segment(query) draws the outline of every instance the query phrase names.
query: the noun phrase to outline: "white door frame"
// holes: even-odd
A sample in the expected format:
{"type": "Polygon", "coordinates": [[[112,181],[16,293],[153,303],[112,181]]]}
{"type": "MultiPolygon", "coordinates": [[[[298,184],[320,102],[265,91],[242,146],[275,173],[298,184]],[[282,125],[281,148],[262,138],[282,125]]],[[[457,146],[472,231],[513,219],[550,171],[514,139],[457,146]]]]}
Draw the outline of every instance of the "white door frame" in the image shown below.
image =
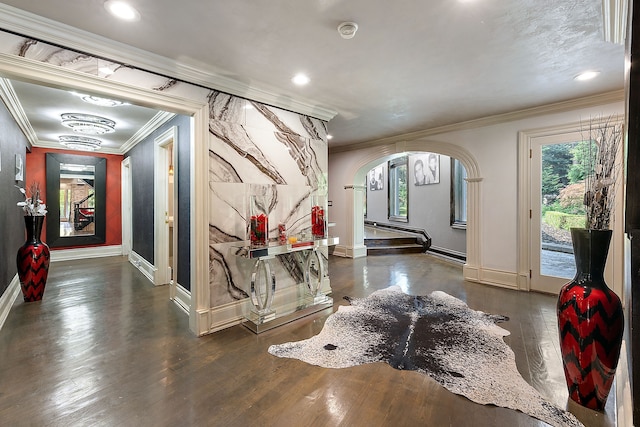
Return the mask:
{"type": "MultiPolygon", "coordinates": [[[[542,145],[582,140],[583,136],[581,131],[586,123],[577,122],[568,124],[523,131],[519,132],[518,162],[518,289],[551,292],[536,284],[532,286],[531,279],[533,275],[532,254],[533,249],[532,222],[533,212],[531,188],[532,166],[531,158],[533,149],[542,145]]],[[[605,279],[610,288],[619,295],[622,295],[622,289],[624,278],[624,206],[623,202],[624,194],[624,179],[621,171],[616,184],[616,193],[615,208],[612,219],[612,225],[613,235],[605,272],[605,279]]],[[[619,163],[622,171],[624,159],[621,150],[619,163]]],[[[617,119],[622,121],[623,117],[617,119]]]]}
{"type": "MultiPolygon", "coordinates": [[[[168,192],[169,183],[168,178],[169,164],[175,165],[168,148],[170,144],[177,145],[177,127],[173,126],[154,139],[154,253],[154,263],[155,267],[154,278],[154,283],[156,286],[166,284],[174,285],[171,281],[170,274],[171,270],[175,271],[175,265],[168,265],[169,253],[169,244],[170,240],[168,223],[169,225],[170,220],[168,212],[169,207],[168,192]]],[[[178,254],[174,251],[173,263],[175,263],[178,254]]],[[[176,228],[174,223],[174,237],[173,241],[175,242],[175,232],[176,228]]],[[[174,193],[174,207],[175,205],[175,191],[174,193]]]]}
{"type": "Polygon", "coordinates": [[[131,160],[129,156],[121,162],[121,195],[122,199],[121,203],[122,219],[122,255],[130,258],[132,250],[132,201],[131,160]]]}
{"type": "Polygon", "coordinates": [[[100,96],[116,98],[139,103],[162,110],[192,116],[192,137],[190,143],[190,184],[191,216],[190,239],[191,264],[190,269],[192,303],[189,310],[189,326],[193,333],[199,336],[209,332],[211,314],[209,280],[208,201],[209,195],[208,188],[209,106],[206,99],[190,99],[148,89],[144,89],[64,68],[54,65],[7,54],[0,54],[0,76],[62,88],[69,88],[79,91],[88,91],[100,96]]]}

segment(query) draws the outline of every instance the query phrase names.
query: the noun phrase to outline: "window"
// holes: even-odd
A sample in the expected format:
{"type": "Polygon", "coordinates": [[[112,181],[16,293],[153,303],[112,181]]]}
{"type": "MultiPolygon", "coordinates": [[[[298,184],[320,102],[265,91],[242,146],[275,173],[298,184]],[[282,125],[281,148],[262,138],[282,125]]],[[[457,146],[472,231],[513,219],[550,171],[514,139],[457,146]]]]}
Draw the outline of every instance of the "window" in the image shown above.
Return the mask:
{"type": "Polygon", "coordinates": [[[466,170],[462,164],[458,160],[451,158],[451,207],[450,222],[452,227],[466,229],[467,217],[467,208],[466,204],[467,194],[467,184],[466,180],[467,176],[466,170]]]}
{"type": "Polygon", "coordinates": [[[407,182],[408,156],[398,158],[389,161],[389,220],[408,222],[408,189],[407,182]]]}

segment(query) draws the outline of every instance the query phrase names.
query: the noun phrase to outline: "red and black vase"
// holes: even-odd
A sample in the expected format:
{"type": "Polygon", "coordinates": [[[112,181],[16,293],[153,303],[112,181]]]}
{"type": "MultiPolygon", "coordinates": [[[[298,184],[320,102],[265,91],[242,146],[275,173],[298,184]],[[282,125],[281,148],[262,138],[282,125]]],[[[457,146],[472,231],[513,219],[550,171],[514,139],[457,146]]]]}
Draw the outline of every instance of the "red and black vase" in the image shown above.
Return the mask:
{"type": "Polygon", "coordinates": [[[606,284],[604,278],[604,270],[612,234],[611,230],[597,230],[572,228],[571,233],[577,272],[574,279],[561,288],[557,305],[558,324],[564,371],[570,398],[581,405],[599,411],[603,410],[612,385],[619,358],[624,327],[624,316],[620,299],[606,284]]]}
{"type": "Polygon", "coordinates": [[[17,270],[25,303],[26,302],[40,301],[43,296],[47,279],[50,259],[50,253],[49,248],[40,238],[45,216],[24,216],[25,222],[27,238],[25,243],[19,249],[17,255],[17,270]]]}

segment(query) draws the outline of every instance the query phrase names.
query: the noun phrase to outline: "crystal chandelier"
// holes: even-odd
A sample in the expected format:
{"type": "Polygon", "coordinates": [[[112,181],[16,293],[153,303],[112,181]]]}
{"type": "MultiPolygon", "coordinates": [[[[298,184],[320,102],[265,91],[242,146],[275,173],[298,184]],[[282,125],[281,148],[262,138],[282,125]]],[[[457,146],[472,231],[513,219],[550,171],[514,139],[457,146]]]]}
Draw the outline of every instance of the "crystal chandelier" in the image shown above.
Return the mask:
{"type": "Polygon", "coordinates": [[[93,115],[77,113],[65,113],[61,115],[62,125],[72,129],[75,132],[92,135],[102,135],[102,134],[114,132],[116,123],[109,119],[102,117],[93,115]]]}

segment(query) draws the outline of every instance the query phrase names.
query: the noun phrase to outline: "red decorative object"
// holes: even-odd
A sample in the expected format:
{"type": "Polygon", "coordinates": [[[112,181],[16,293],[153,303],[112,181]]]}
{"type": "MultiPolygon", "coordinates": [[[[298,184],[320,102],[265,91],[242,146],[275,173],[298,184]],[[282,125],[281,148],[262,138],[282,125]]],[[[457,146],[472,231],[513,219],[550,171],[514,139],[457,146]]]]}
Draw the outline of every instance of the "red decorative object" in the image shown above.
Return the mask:
{"type": "Polygon", "coordinates": [[[312,234],[314,238],[325,238],[325,220],[324,207],[316,205],[312,207],[311,212],[312,234]]]}
{"type": "Polygon", "coordinates": [[[286,224],[284,223],[279,223],[278,226],[278,233],[279,243],[282,244],[286,244],[287,242],[286,224]]]}
{"type": "Polygon", "coordinates": [[[570,398],[581,405],[599,411],[603,410],[613,381],[620,353],[624,324],[624,315],[619,297],[609,289],[604,280],[604,271],[612,230],[571,229],[577,272],[575,278],[561,289],[557,305],[558,323],[564,371],[570,398]]]}
{"type": "Polygon", "coordinates": [[[268,215],[262,213],[258,215],[252,215],[250,219],[250,240],[252,245],[259,246],[263,246],[267,244],[268,240],[268,215]]]}
{"type": "Polygon", "coordinates": [[[40,237],[44,220],[44,216],[24,216],[27,236],[26,242],[19,249],[17,255],[17,269],[24,300],[26,302],[40,301],[44,293],[47,278],[50,259],[50,253],[49,248],[46,244],[42,242],[40,237]]]}

